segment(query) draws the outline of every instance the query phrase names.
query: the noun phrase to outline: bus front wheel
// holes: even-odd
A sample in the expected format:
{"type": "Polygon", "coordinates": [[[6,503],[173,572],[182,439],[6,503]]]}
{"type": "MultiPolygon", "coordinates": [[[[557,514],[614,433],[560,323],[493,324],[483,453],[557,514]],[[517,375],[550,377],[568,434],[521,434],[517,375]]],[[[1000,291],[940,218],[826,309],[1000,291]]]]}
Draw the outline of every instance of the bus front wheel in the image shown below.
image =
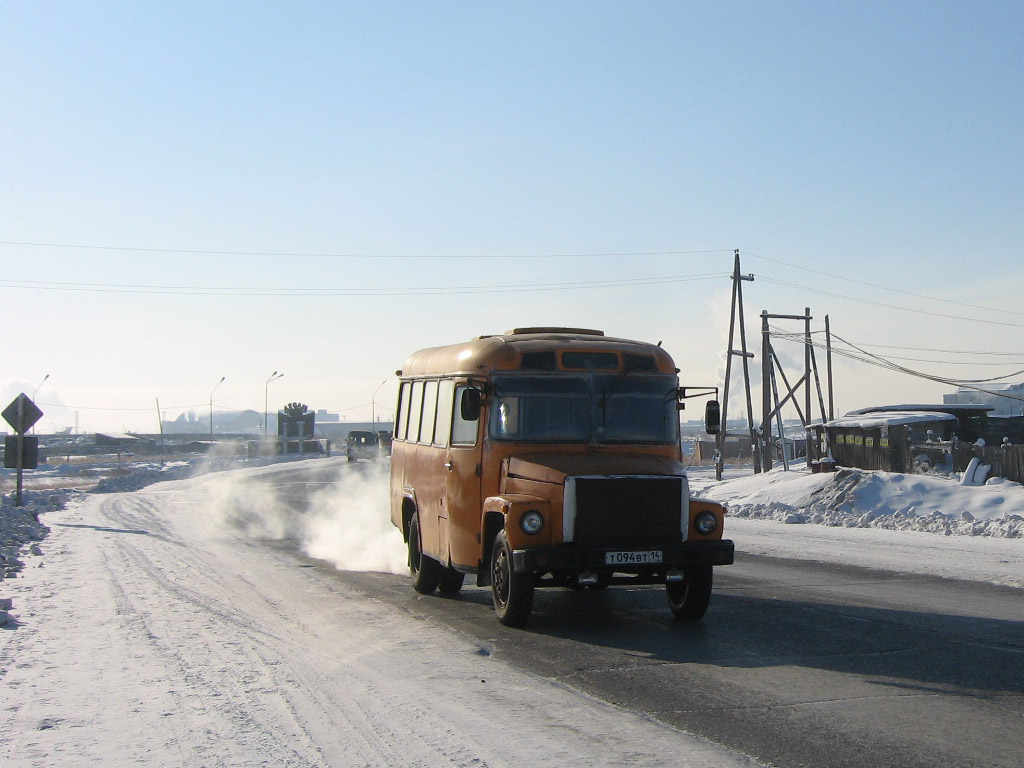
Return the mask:
{"type": "Polygon", "coordinates": [[[534,582],[531,574],[519,574],[514,571],[512,552],[505,531],[501,530],[496,536],[492,550],[491,573],[492,596],[497,618],[502,624],[512,627],[520,627],[526,624],[532,610],[534,591],[534,582]]]}
{"type": "Polygon", "coordinates": [[[684,582],[670,582],[665,585],[669,604],[676,619],[694,621],[701,619],[706,612],[710,601],[713,580],[712,571],[712,566],[707,565],[686,569],[684,582]]]}
{"type": "Polygon", "coordinates": [[[422,553],[418,513],[414,513],[409,525],[408,542],[408,558],[414,589],[421,594],[431,594],[438,588],[443,572],[443,568],[439,562],[422,553]]]}

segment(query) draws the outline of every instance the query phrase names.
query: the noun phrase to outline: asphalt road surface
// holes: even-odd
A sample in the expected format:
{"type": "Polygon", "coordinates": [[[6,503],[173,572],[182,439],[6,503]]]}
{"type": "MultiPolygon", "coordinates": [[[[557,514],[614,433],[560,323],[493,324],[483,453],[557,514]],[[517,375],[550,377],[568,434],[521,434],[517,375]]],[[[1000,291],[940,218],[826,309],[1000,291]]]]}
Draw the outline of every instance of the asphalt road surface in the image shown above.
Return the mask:
{"type": "Polygon", "coordinates": [[[494,619],[489,590],[468,585],[457,598],[418,596],[404,577],[371,573],[336,572],[336,578],[417,617],[476,638],[482,650],[529,671],[715,741],[781,768],[936,768],[1024,767],[1024,590],[850,567],[746,555],[740,540],[735,565],[718,568],[711,607],[702,622],[691,624],[673,620],[662,588],[613,587],[604,591],[538,590],[529,626],[520,630],[505,628],[494,619]]]}

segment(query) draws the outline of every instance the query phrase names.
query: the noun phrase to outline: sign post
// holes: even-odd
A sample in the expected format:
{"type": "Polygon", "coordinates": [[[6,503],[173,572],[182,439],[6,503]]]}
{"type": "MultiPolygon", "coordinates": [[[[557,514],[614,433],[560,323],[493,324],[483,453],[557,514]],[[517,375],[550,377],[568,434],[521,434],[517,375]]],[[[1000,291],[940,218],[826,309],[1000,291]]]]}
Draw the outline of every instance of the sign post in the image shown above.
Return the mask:
{"type": "Polygon", "coordinates": [[[38,438],[26,437],[25,433],[42,417],[43,413],[29,397],[21,392],[1,414],[16,432],[16,438],[7,440],[5,446],[5,468],[17,468],[16,507],[22,505],[23,469],[27,468],[31,469],[37,467],[38,445],[38,438]],[[13,446],[15,455],[13,464],[10,450],[13,446]]]}

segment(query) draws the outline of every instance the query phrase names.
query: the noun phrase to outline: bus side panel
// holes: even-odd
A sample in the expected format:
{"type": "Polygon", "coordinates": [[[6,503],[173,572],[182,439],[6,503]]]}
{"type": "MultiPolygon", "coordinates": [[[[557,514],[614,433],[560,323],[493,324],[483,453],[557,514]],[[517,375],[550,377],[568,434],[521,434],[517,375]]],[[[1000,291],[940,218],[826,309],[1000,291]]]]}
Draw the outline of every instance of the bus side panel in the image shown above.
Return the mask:
{"type": "Polygon", "coordinates": [[[409,460],[407,464],[407,485],[415,491],[420,526],[422,551],[447,565],[447,547],[441,541],[439,516],[443,515],[446,475],[444,464],[446,459],[444,450],[432,446],[419,444],[406,444],[409,451],[409,460]]]}
{"type": "Polygon", "coordinates": [[[389,492],[390,504],[390,515],[393,525],[405,534],[403,526],[402,509],[404,497],[407,445],[403,442],[394,441],[392,447],[392,460],[390,476],[390,488],[389,492]]]}
{"type": "Polygon", "coordinates": [[[451,561],[453,565],[476,568],[482,547],[479,538],[482,503],[480,470],[481,462],[481,447],[479,443],[475,446],[454,446],[447,450],[447,462],[450,466],[447,471],[446,502],[449,525],[449,541],[451,561]]]}
{"type": "Polygon", "coordinates": [[[414,500],[419,522],[422,551],[440,561],[445,561],[447,547],[441,547],[438,517],[443,504],[444,484],[444,451],[433,447],[406,442],[394,442],[393,447],[390,487],[391,515],[392,523],[404,533],[403,506],[409,496],[414,500]]]}

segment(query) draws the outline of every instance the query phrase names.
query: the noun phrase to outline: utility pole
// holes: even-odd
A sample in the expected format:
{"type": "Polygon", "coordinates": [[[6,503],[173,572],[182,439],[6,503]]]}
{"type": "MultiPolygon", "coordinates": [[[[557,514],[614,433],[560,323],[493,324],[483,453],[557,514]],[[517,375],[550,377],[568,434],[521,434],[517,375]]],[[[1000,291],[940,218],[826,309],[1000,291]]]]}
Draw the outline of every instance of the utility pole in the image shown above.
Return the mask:
{"type": "Polygon", "coordinates": [[[826,313],[824,321],[825,322],[826,344],[827,383],[828,397],[828,420],[834,420],[833,378],[832,367],[832,353],[831,338],[829,317],[826,313]]]}
{"type": "Polygon", "coordinates": [[[805,307],[805,340],[804,344],[805,348],[805,407],[804,412],[806,415],[805,427],[809,426],[811,415],[811,395],[812,342],[811,331],[811,312],[809,307],[805,307]]]}
{"type": "Polygon", "coordinates": [[[725,451],[728,434],[728,411],[729,395],[733,356],[740,356],[743,361],[743,372],[748,426],[754,460],[755,472],[760,472],[760,460],[758,444],[752,418],[752,408],[748,360],[754,356],[747,351],[742,296],[742,282],[755,280],[752,274],[744,276],[740,272],[740,256],[738,248],[734,253],[734,268],[732,276],[732,298],[725,378],[723,390],[721,418],[722,426],[716,437],[716,480],[722,480],[725,451]],[[735,329],[738,316],[741,350],[734,349],[735,329]]]}
{"type": "MultiPolygon", "coordinates": [[[[825,405],[812,344],[810,325],[812,318],[809,308],[805,308],[805,315],[771,315],[766,311],[762,311],[762,345],[764,357],[762,367],[763,404],[761,429],[765,447],[762,453],[768,469],[771,465],[771,419],[776,418],[780,440],[783,446],[783,459],[786,460],[784,426],[780,411],[791,400],[806,431],[811,421],[812,398],[811,383],[813,375],[822,421],[826,421],[825,405]],[[791,385],[782,366],[771,345],[769,319],[792,320],[804,321],[805,327],[803,342],[805,348],[805,369],[802,376],[791,385]],[[786,389],[785,397],[780,397],[776,382],[775,371],[776,366],[786,389]],[[799,389],[804,386],[804,407],[800,406],[799,389]]],[[[829,409],[831,412],[831,371],[829,371],[829,409]]]]}
{"type": "Polygon", "coordinates": [[[767,311],[763,310],[761,314],[762,324],[762,417],[760,429],[761,467],[763,472],[768,472],[772,466],[772,429],[771,425],[772,385],[772,374],[770,331],[768,322],[769,318],[767,311]]]}

